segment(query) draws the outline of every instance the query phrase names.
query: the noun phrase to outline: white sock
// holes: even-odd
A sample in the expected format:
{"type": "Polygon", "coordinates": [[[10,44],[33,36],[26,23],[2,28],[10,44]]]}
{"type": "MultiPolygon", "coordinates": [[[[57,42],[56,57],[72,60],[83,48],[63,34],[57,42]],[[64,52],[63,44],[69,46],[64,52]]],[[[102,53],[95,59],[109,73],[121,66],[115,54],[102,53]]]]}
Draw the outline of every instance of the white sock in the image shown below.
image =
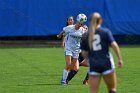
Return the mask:
{"type": "Polygon", "coordinates": [[[62,82],[65,82],[67,78],[69,71],[65,69],[63,71],[62,82]]]}

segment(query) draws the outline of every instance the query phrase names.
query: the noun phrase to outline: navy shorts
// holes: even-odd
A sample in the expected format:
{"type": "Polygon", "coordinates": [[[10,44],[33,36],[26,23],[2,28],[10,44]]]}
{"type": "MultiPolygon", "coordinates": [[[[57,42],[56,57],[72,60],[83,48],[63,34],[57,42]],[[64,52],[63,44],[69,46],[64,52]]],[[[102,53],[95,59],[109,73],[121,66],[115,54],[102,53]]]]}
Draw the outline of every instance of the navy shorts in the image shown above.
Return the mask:
{"type": "Polygon", "coordinates": [[[94,60],[89,60],[89,66],[90,64],[89,69],[89,75],[98,75],[96,76],[101,75],[106,75],[112,73],[114,70],[115,69],[114,62],[112,55],[111,54],[109,60],[108,58],[103,60],[97,59],[99,60],[93,59],[94,60]]]}

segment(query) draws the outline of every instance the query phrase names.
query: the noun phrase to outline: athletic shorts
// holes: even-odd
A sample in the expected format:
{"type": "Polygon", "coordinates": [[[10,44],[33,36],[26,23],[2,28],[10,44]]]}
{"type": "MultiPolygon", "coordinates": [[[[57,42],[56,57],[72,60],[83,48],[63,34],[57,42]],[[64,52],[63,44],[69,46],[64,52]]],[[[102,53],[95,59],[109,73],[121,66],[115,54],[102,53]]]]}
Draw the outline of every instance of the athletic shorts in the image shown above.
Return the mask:
{"type": "Polygon", "coordinates": [[[73,58],[77,58],[78,60],[79,54],[80,53],[75,53],[71,51],[67,50],[65,51],[65,55],[69,55],[73,57],[73,58]]]}
{"type": "Polygon", "coordinates": [[[89,73],[88,71],[89,75],[95,75],[97,76],[104,75],[105,75],[109,74],[113,72],[115,68],[114,61],[112,56],[110,53],[110,59],[105,59],[105,60],[101,62],[100,60],[95,60],[92,62],[93,61],[89,61],[89,73]]]}

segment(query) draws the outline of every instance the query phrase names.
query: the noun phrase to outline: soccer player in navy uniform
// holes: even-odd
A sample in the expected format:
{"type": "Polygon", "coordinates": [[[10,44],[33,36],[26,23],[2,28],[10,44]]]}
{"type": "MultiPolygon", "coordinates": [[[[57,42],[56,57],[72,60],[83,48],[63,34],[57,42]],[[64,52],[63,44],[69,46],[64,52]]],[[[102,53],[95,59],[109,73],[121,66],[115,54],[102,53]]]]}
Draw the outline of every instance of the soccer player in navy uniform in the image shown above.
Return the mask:
{"type": "Polygon", "coordinates": [[[86,33],[83,35],[81,44],[82,54],[85,57],[89,59],[89,70],[90,88],[90,93],[98,93],[99,86],[100,84],[101,78],[102,76],[108,89],[108,93],[116,93],[116,83],[117,83],[116,79],[116,75],[115,68],[112,55],[109,52],[109,46],[111,45],[114,51],[117,56],[118,60],[118,64],[121,69],[123,63],[119,47],[115,40],[114,39],[110,31],[111,30],[106,29],[101,27],[102,21],[101,15],[100,14],[96,12],[97,13],[93,13],[90,17],[90,23],[89,32],[88,34],[86,33]]]}

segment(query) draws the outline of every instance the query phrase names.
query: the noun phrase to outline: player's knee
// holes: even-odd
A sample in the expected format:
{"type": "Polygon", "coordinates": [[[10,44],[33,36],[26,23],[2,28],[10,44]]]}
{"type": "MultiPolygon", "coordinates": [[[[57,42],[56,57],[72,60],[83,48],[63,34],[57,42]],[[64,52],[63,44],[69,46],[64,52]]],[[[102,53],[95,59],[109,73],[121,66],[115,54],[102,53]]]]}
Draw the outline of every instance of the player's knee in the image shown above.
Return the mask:
{"type": "Polygon", "coordinates": [[[78,68],[74,67],[76,68],[73,68],[73,70],[78,71],[79,70],[79,66],[78,68]]]}
{"type": "Polygon", "coordinates": [[[78,71],[80,69],[75,67],[73,68],[71,68],[71,70],[78,71]]]}
{"type": "Polygon", "coordinates": [[[79,65],[76,65],[71,68],[71,69],[77,71],[79,70],[79,65]]]}
{"type": "Polygon", "coordinates": [[[69,64],[70,65],[66,65],[66,69],[69,70],[71,70],[71,65],[69,64]]]}

